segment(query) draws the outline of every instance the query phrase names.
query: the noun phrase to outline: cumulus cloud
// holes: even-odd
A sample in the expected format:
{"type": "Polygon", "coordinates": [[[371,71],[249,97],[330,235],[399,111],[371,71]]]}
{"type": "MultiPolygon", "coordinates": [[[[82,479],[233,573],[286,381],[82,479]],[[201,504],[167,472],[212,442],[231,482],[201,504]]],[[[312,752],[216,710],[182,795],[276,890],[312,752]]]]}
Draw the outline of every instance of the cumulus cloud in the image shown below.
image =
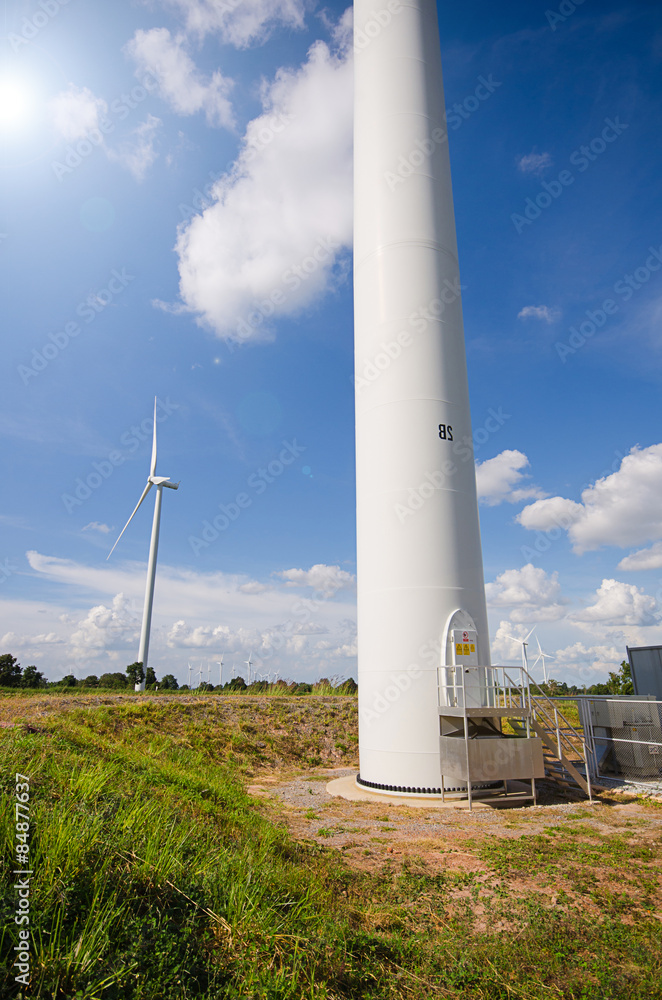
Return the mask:
{"type": "Polygon", "coordinates": [[[102,534],[106,534],[110,533],[111,529],[107,524],[94,521],[84,526],[81,530],[84,531],[91,531],[98,532],[102,534]]]}
{"type": "Polygon", "coordinates": [[[551,308],[545,305],[539,306],[525,306],[518,314],[518,319],[526,320],[532,318],[542,320],[549,324],[556,322],[560,318],[561,314],[558,309],[551,308]]]}
{"type": "Polygon", "coordinates": [[[279,70],[274,81],[262,89],[263,114],[248,125],[239,157],[230,172],[217,181],[212,191],[213,204],[180,228],[176,248],[179,259],[180,295],[185,307],[221,337],[242,341],[272,339],[271,320],[283,315],[293,315],[312,304],[344,277],[347,261],[341,252],[352,245],[352,150],[353,86],[352,65],[347,51],[333,54],[323,42],[317,42],[310,49],[306,63],[298,70],[279,70]]]}
{"type": "Polygon", "coordinates": [[[218,0],[166,0],[168,6],[174,8],[184,17],[187,31],[201,38],[211,33],[218,34],[222,41],[241,49],[264,42],[276,27],[283,26],[293,29],[303,29],[305,21],[306,0],[243,0],[236,2],[218,3],[218,0]]]}
{"type": "Polygon", "coordinates": [[[587,647],[583,642],[575,642],[567,647],[557,650],[554,655],[557,664],[570,666],[577,665],[586,667],[595,672],[603,674],[609,671],[616,671],[624,657],[624,651],[617,649],[614,645],[600,644],[587,647]]]}
{"type": "Polygon", "coordinates": [[[545,170],[552,162],[551,155],[547,152],[540,154],[533,152],[521,157],[518,161],[518,167],[519,171],[525,174],[533,174],[539,176],[543,174],[545,170]]]}
{"type": "Polygon", "coordinates": [[[481,463],[476,463],[476,475],[478,495],[479,499],[489,506],[495,506],[504,502],[515,503],[522,500],[546,495],[536,486],[520,486],[526,475],[522,470],[530,465],[526,455],[516,450],[506,450],[498,455],[481,463]]]}
{"type": "Polygon", "coordinates": [[[605,579],[596,593],[594,604],[569,616],[573,621],[589,623],[600,623],[610,626],[624,625],[635,626],[648,626],[657,624],[659,618],[655,598],[645,594],[643,590],[633,585],[620,582],[613,579],[605,579]]]}
{"type": "Polygon", "coordinates": [[[11,631],[4,634],[0,640],[0,645],[5,648],[12,647],[27,647],[58,644],[64,642],[56,633],[52,632],[33,635],[20,635],[11,631]]]}
{"type": "Polygon", "coordinates": [[[104,116],[108,109],[107,103],[101,98],[97,97],[86,87],[80,88],[70,83],[68,90],[59,93],[51,100],[50,105],[54,125],[57,130],[66,141],[74,141],[87,135],[93,130],[98,128],[100,118],[104,116]]]}
{"type": "Polygon", "coordinates": [[[322,594],[325,599],[331,597],[340,590],[353,588],[355,581],[355,577],[347,571],[341,570],[339,566],[331,566],[323,564],[316,564],[308,570],[298,569],[289,569],[275,574],[285,580],[287,586],[310,587],[322,594]]]}
{"type": "Polygon", "coordinates": [[[136,63],[139,75],[151,74],[157,80],[160,94],[177,114],[187,116],[203,111],[208,123],[213,126],[232,128],[234,124],[233,111],[229,96],[233,86],[233,80],[224,77],[217,69],[209,79],[200,73],[187,51],[185,38],[181,34],[173,37],[165,27],[146,30],[139,29],[125,49],[136,63]]]}
{"type": "Polygon", "coordinates": [[[565,615],[568,602],[562,595],[557,571],[550,576],[542,569],[528,564],[520,569],[506,570],[498,576],[494,582],[486,584],[486,597],[490,607],[511,609],[511,619],[518,623],[527,622],[556,621],[565,615]]]}
{"type": "Polygon", "coordinates": [[[554,497],[538,501],[522,510],[516,519],[527,529],[546,531],[553,527],[561,527],[567,531],[575,552],[579,554],[608,545],[614,545],[622,548],[657,540],[662,538],[662,443],[643,449],[636,445],[623,459],[620,468],[612,474],[600,479],[582,492],[582,502],[578,503],[561,497],[554,497]]]}
{"type": "Polygon", "coordinates": [[[658,542],[649,548],[639,550],[623,558],[618,564],[617,568],[621,570],[634,571],[657,569],[662,568],[662,542],[658,542]]]}
{"type": "Polygon", "coordinates": [[[142,181],[157,157],[156,145],[157,133],[162,121],[158,118],[149,114],[146,120],[138,125],[124,141],[115,149],[107,149],[107,155],[110,160],[118,163],[130,171],[137,181],[142,181]]]}
{"type": "Polygon", "coordinates": [[[140,623],[131,610],[130,603],[120,592],[115,597],[110,608],[102,604],[93,607],[71,635],[70,642],[75,655],[83,657],[97,656],[110,649],[121,649],[131,642],[138,643],[140,623]]]}
{"type": "Polygon", "coordinates": [[[497,664],[515,660],[518,664],[522,662],[522,646],[518,639],[526,640],[531,630],[528,626],[517,623],[513,623],[509,620],[501,620],[491,644],[492,663],[497,664]]]}

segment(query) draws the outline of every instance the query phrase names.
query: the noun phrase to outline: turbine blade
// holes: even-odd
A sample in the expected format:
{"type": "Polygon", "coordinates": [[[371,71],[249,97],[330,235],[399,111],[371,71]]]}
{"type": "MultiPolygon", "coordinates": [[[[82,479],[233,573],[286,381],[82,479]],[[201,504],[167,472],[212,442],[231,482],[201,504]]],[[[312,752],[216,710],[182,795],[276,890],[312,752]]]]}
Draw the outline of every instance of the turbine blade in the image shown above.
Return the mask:
{"type": "Polygon", "coordinates": [[[524,642],[527,642],[529,638],[533,633],[535,630],[536,626],[534,626],[525,637],[524,642]]]}
{"type": "Polygon", "coordinates": [[[133,512],[129,518],[117,539],[106,560],[108,560],[131,521],[147,495],[153,484],[149,480],[133,512]]]}
{"type": "Polygon", "coordinates": [[[150,470],[150,477],[155,475],[157,459],[157,442],[156,419],[156,410],[157,400],[155,396],[154,409],[153,436],[153,443],[150,470]]]}

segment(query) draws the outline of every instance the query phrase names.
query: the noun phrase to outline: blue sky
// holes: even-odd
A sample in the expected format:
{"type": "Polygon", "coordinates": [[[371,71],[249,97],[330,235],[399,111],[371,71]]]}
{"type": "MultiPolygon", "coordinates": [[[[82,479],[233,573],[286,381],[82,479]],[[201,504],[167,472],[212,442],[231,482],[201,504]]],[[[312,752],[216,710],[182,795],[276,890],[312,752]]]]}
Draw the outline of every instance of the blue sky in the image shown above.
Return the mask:
{"type": "MultiPolygon", "coordinates": [[[[0,42],[1,260],[4,380],[0,424],[5,472],[0,524],[0,645],[50,677],[123,669],[137,654],[152,501],[142,507],[109,562],[105,558],[143,489],[149,469],[152,401],[158,396],[159,472],[182,484],[164,497],[150,664],[180,678],[221,656],[239,672],[251,652],[260,672],[300,679],[356,675],[351,206],[352,71],[351,12],[343,5],[286,0],[180,1],[92,5],[81,0],[6,1],[0,42]]],[[[662,302],[661,106],[662,10],[652,3],[473,3],[439,5],[485,567],[494,662],[517,662],[519,648],[505,637],[535,629],[557,678],[592,684],[619,663],[629,645],[660,643],[662,636],[662,437],[659,430],[662,302]]]]}

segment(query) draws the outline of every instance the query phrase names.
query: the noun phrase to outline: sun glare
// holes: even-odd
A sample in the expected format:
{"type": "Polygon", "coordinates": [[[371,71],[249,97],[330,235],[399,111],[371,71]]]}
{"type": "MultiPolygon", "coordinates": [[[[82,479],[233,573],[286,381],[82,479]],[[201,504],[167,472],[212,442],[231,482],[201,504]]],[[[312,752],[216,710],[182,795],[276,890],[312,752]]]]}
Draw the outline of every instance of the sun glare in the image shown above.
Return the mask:
{"type": "Polygon", "coordinates": [[[26,124],[29,118],[32,104],[32,98],[29,88],[20,80],[10,77],[2,77],[0,81],[0,129],[12,129],[26,124]]]}

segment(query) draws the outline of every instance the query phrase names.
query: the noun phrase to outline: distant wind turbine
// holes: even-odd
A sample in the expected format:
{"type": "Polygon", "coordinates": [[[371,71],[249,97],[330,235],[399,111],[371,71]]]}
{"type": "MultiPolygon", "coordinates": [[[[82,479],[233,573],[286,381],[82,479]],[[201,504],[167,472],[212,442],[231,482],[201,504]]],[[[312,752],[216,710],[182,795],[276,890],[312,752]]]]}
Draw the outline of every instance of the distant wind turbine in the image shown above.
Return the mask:
{"type": "Polygon", "coordinates": [[[249,657],[247,661],[245,661],[247,665],[248,671],[248,686],[250,686],[251,680],[251,667],[253,664],[252,657],[252,653],[249,653],[249,657]]]}
{"type": "Polygon", "coordinates": [[[188,665],[188,686],[190,691],[191,685],[191,680],[192,666],[189,660],[188,665]]]}
{"type": "Polygon", "coordinates": [[[508,635],[507,637],[517,644],[521,644],[522,650],[523,669],[528,672],[528,661],[527,652],[528,640],[534,631],[535,629],[535,625],[523,639],[513,637],[508,635]]]}
{"type": "Polygon", "coordinates": [[[547,677],[546,664],[544,660],[556,658],[551,654],[544,653],[541,647],[540,642],[538,636],[537,639],[539,654],[534,663],[534,667],[539,663],[537,662],[542,661],[543,679],[544,683],[547,683],[547,677]]]}
{"type": "Polygon", "coordinates": [[[219,661],[217,661],[219,666],[219,686],[221,686],[222,688],[223,680],[222,682],[223,668],[223,660],[224,654],[221,654],[221,657],[219,661]]]}
{"type": "Polygon", "coordinates": [[[134,510],[116,541],[107,558],[109,559],[125,531],[152,487],[156,486],[155,504],[148,563],[147,579],[138,660],[143,664],[143,681],[135,684],[135,690],[144,691],[145,685],[150,635],[155,578],[158,548],[162,494],[163,486],[177,491],[179,483],[171,483],[169,477],[156,477],[157,450],[156,411],[157,401],[155,397],[154,411],[153,442],[149,476],[144,490],[134,510]]]}

